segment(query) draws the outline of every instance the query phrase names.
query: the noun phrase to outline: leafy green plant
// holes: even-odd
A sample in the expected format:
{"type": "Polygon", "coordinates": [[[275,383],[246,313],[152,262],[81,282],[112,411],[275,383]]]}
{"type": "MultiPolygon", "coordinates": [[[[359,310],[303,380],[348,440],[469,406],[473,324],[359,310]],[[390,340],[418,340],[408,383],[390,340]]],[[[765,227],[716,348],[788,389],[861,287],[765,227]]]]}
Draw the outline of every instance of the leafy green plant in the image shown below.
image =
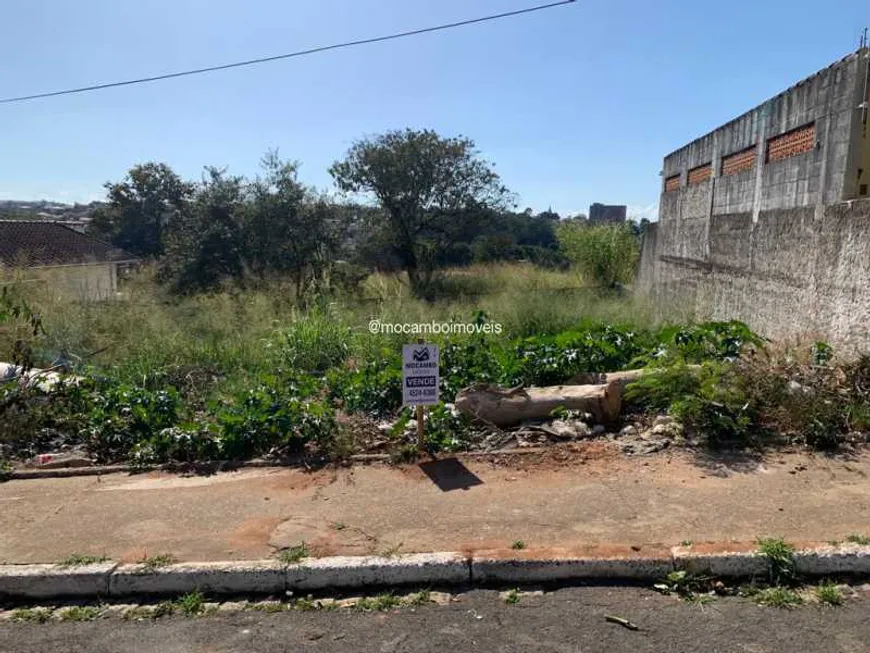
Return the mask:
{"type": "Polygon", "coordinates": [[[511,548],[514,550],[522,550],[526,548],[526,543],[522,540],[517,540],[512,543],[511,548]]]}
{"type": "Polygon", "coordinates": [[[854,534],[850,534],[846,539],[847,542],[857,544],[863,546],[870,546],[870,537],[862,535],[854,534]]]}
{"type": "Polygon", "coordinates": [[[706,593],[710,588],[712,578],[708,576],[692,574],[684,570],[678,570],[668,574],[664,582],[658,583],[652,587],[663,594],[675,594],[688,601],[694,601],[698,598],[699,594],[706,593]]]}
{"type": "Polygon", "coordinates": [[[0,457],[0,483],[7,481],[12,478],[13,467],[12,463],[0,457]]]}
{"type": "Polygon", "coordinates": [[[815,588],[815,596],[820,603],[831,606],[838,606],[842,605],[844,598],[842,593],[836,583],[832,581],[824,581],[815,588]]]}
{"type": "Polygon", "coordinates": [[[518,589],[510,589],[504,596],[504,600],[505,604],[512,605],[518,604],[522,598],[518,589]]]}
{"type": "Polygon", "coordinates": [[[387,415],[397,410],[402,405],[402,375],[399,355],[394,351],[390,351],[381,360],[366,362],[358,368],[350,370],[332,370],[327,375],[327,380],[334,397],[339,398],[347,409],[371,414],[377,416],[387,415]]]}
{"type": "Polygon", "coordinates": [[[196,616],[202,613],[204,608],[204,596],[199,590],[195,590],[176,599],[175,604],[176,609],[182,614],[187,617],[191,617],[196,616]]]}
{"type": "Polygon", "coordinates": [[[772,586],[787,586],[794,585],[798,580],[794,558],[794,547],[780,538],[767,538],[758,540],[758,551],[767,558],[769,565],[769,581],[772,586]]]}
{"type": "Polygon", "coordinates": [[[404,602],[402,599],[391,592],[386,592],[370,598],[366,597],[359,600],[354,606],[356,610],[369,612],[372,611],[390,611],[402,606],[404,602]]]}
{"type": "Polygon", "coordinates": [[[788,609],[804,604],[803,598],[794,590],[784,587],[769,587],[757,591],[753,597],[757,604],[767,606],[788,609]]]}
{"type": "Polygon", "coordinates": [[[308,444],[328,444],[334,436],[337,430],[333,409],[321,399],[314,397],[306,397],[307,392],[301,391],[304,385],[294,380],[282,380],[275,377],[266,377],[258,387],[250,390],[236,403],[219,409],[216,416],[216,422],[220,432],[220,452],[227,459],[242,459],[266,453],[277,447],[285,453],[299,452],[308,444]]]}

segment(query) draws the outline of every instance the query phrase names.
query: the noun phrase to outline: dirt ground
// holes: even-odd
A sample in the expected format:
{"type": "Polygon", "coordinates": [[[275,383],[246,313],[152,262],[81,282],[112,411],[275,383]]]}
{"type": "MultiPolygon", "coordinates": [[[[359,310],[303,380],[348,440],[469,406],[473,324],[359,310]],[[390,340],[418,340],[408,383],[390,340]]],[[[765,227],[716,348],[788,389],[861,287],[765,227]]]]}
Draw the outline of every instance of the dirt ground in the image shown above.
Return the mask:
{"type": "Polygon", "coordinates": [[[549,449],[539,454],[448,458],[395,468],[381,464],[307,471],[291,469],[249,469],[206,476],[184,476],[166,473],[12,481],[0,485],[0,563],[54,562],[73,554],[104,555],[114,560],[133,561],[159,553],[169,553],[181,560],[259,559],[304,541],[316,555],[508,549],[519,540],[530,550],[555,549],[585,552],[625,547],[648,551],[685,542],[751,542],[761,536],[780,536],[798,542],[823,542],[857,534],[870,535],[870,454],[832,457],[802,453],[778,453],[759,458],[702,459],[684,450],[643,457],[625,457],[612,443],[593,442],[549,449]]]}

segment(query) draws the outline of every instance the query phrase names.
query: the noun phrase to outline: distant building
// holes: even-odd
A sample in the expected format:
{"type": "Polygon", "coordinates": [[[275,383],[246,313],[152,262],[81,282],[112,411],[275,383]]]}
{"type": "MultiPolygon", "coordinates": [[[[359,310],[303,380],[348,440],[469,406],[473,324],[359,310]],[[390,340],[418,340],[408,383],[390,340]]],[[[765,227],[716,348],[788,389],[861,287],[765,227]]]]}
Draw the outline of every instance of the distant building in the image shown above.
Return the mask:
{"type": "Polygon", "coordinates": [[[589,217],[589,221],[593,223],[618,222],[625,222],[627,218],[627,206],[623,205],[607,205],[595,203],[590,206],[589,217]]]}
{"type": "Polygon", "coordinates": [[[29,220],[0,220],[0,280],[18,275],[27,282],[43,283],[73,299],[100,299],[110,297],[117,291],[118,275],[138,263],[138,259],[128,253],[57,222],[29,220]]]}

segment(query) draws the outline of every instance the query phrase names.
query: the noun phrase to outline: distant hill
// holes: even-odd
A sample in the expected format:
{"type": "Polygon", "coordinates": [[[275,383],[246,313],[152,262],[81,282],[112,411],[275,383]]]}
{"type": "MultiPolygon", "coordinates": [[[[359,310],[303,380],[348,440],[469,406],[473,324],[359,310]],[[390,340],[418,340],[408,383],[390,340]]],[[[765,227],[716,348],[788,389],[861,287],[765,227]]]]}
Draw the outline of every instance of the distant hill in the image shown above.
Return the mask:
{"type": "Polygon", "coordinates": [[[94,209],[106,204],[102,202],[92,202],[88,204],[66,204],[44,200],[36,201],[0,200],[0,219],[25,219],[48,220],[79,221],[86,220],[94,209]]]}

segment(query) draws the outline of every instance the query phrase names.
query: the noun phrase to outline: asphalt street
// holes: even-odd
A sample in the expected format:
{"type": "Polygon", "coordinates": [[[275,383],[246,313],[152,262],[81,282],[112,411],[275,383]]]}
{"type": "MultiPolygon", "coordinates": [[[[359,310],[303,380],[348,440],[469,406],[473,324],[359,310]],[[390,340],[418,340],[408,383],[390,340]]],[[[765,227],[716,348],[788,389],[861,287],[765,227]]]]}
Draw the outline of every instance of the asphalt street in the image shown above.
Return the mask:
{"type": "Polygon", "coordinates": [[[455,602],[384,612],[360,612],[349,609],[271,614],[240,612],[193,618],[175,616],[143,621],[125,621],[116,616],[85,623],[0,623],[0,652],[39,651],[43,653],[175,653],[180,652],[223,653],[273,653],[297,651],[400,653],[488,651],[503,653],[549,652],[556,653],[670,652],[811,653],[870,651],[870,598],[864,593],[835,608],[809,604],[790,610],[759,606],[745,599],[719,598],[709,605],[697,606],[641,588],[567,588],[537,596],[523,596],[517,604],[506,604],[498,592],[478,590],[459,595],[455,602]],[[640,628],[635,631],[605,620],[605,614],[624,617],[640,628]]]}

